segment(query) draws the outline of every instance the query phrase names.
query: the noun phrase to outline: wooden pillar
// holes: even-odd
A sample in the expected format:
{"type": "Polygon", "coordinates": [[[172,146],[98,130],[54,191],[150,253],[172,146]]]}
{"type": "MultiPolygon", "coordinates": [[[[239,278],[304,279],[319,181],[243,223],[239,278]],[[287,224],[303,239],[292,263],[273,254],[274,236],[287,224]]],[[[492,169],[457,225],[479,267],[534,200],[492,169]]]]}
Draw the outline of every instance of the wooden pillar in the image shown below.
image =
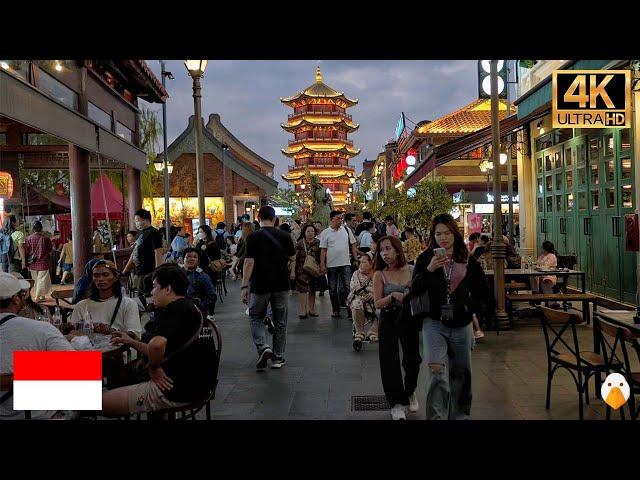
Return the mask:
{"type": "Polygon", "coordinates": [[[76,282],[84,273],[85,264],[92,258],[92,246],[91,235],[92,231],[91,220],[91,201],[89,167],[90,158],[89,152],[69,143],[70,199],[71,203],[72,237],[74,257],[73,275],[76,282]]]}
{"type": "Polygon", "coordinates": [[[132,229],[135,224],[134,221],[135,212],[141,208],[142,208],[142,199],[140,171],[127,165],[126,169],[128,185],[128,197],[129,219],[129,229],[132,229]]]}
{"type": "MultiPolygon", "coordinates": [[[[225,224],[228,225],[235,223],[234,210],[234,203],[233,196],[237,193],[241,193],[235,191],[234,182],[233,183],[234,172],[229,168],[227,163],[227,166],[223,168],[225,168],[227,172],[226,176],[227,180],[226,189],[227,194],[224,200],[224,204],[225,224]]],[[[227,161],[228,163],[228,155],[227,157],[227,161]]]]}

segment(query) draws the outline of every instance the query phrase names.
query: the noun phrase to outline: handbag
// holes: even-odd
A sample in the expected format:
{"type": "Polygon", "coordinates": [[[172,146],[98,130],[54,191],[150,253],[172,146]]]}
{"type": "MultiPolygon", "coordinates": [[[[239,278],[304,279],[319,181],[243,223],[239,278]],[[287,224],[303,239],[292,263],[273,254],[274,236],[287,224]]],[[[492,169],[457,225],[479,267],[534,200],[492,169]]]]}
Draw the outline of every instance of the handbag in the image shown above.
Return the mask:
{"type": "Polygon", "coordinates": [[[309,255],[306,244],[304,238],[302,241],[306,256],[303,266],[303,271],[310,275],[314,277],[318,277],[321,275],[320,268],[316,260],[313,256],[309,255]]]}
{"type": "MultiPolygon", "coordinates": [[[[409,303],[411,315],[420,319],[426,317],[430,312],[430,299],[429,292],[428,288],[425,288],[424,291],[414,296],[409,299],[409,303]]],[[[419,284],[423,281],[421,272],[414,277],[412,283],[412,287],[417,284],[419,284]]]]}

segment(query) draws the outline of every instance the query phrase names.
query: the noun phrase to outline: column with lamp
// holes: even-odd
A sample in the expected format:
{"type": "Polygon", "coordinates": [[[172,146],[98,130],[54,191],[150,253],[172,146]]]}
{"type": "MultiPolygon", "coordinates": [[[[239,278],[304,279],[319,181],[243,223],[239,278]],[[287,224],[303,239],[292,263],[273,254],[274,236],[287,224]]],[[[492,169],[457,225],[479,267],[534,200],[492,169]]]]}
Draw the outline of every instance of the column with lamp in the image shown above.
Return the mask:
{"type": "Polygon", "coordinates": [[[193,91],[195,122],[195,136],[197,191],[199,218],[199,225],[205,225],[205,209],[204,186],[204,163],[202,155],[201,139],[202,133],[201,100],[201,89],[200,80],[204,73],[207,65],[207,60],[184,60],[185,67],[193,80],[193,91]]]}
{"type": "Polygon", "coordinates": [[[226,209],[227,195],[227,187],[226,162],[225,155],[229,147],[224,141],[221,145],[223,174],[223,197],[224,218],[226,223],[227,207],[226,209]]]}
{"type": "Polygon", "coordinates": [[[492,155],[494,175],[494,216],[492,252],[494,260],[494,292],[496,300],[496,311],[495,316],[497,324],[502,328],[507,326],[508,318],[505,308],[505,293],[504,260],[506,257],[506,247],[502,239],[502,222],[501,199],[500,152],[499,108],[498,89],[497,60],[490,60],[491,99],[492,155]]]}
{"type": "MultiPolygon", "coordinates": [[[[164,198],[165,204],[165,230],[167,245],[169,248],[171,244],[171,238],[170,233],[171,229],[170,206],[170,194],[169,175],[173,169],[173,165],[169,166],[167,150],[167,132],[166,109],[166,101],[162,103],[163,125],[163,164],[161,169],[163,172],[164,198]]],[[[160,59],[162,84],[163,88],[166,92],[165,83],[165,78],[174,79],[174,77],[171,72],[165,70],[165,61],[160,59]]],[[[158,166],[155,167],[158,171],[158,166]]]]}

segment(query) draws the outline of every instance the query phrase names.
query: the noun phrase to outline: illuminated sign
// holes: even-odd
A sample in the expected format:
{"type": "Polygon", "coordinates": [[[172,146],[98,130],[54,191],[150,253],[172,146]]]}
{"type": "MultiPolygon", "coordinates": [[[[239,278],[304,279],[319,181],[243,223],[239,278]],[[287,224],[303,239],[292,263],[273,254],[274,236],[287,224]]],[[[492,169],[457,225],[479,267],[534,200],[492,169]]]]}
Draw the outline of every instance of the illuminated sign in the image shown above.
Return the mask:
{"type": "Polygon", "coordinates": [[[565,70],[552,72],[552,128],[602,128],[606,127],[623,128],[629,128],[631,124],[631,76],[629,70],[565,70]]]}
{"type": "MultiPolygon", "coordinates": [[[[478,78],[479,98],[491,98],[490,64],[490,60],[480,60],[478,63],[478,78]]],[[[497,60],[498,90],[498,94],[499,98],[506,98],[507,94],[507,89],[505,88],[507,79],[507,73],[506,62],[503,60],[497,60]]]]}
{"type": "MultiPolygon", "coordinates": [[[[504,203],[508,203],[509,199],[508,194],[501,194],[501,202],[504,203]]],[[[494,195],[487,192],[486,197],[487,197],[487,201],[491,203],[494,202],[494,195]]],[[[519,203],[519,194],[512,196],[512,199],[513,203],[519,203]]]]}
{"type": "Polygon", "coordinates": [[[395,135],[396,140],[399,140],[405,130],[405,117],[403,112],[402,112],[400,117],[396,126],[395,135]]]}

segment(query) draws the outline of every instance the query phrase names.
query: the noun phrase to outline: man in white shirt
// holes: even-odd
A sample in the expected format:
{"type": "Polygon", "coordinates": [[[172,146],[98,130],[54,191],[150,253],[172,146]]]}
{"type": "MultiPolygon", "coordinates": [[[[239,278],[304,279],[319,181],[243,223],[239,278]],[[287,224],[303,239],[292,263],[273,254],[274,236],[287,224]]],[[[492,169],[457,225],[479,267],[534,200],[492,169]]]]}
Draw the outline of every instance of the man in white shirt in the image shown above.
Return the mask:
{"type": "MultiPolygon", "coordinates": [[[[14,370],[13,359],[13,351],[70,351],[75,350],[59,330],[49,323],[16,316],[24,308],[30,285],[27,281],[18,279],[9,273],[0,273],[0,375],[12,374],[14,370]]],[[[10,391],[4,391],[0,390],[0,420],[13,420],[25,418],[23,412],[13,410],[13,397],[10,391]]],[[[32,419],[66,419],[73,418],[73,412],[63,411],[34,411],[30,413],[32,419]]]]}
{"type": "Polygon", "coordinates": [[[70,322],[74,324],[83,320],[92,322],[97,333],[107,334],[116,331],[126,332],[131,336],[137,338],[141,337],[142,330],[138,308],[137,304],[134,299],[124,296],[120,284],[117,268],[114,263],[106,260],[100,260],[93,266],[92,273],[93,282],[90,297],[77,303],[72,313],[70,322]]]}
{"type": "Polygon", "coordinates": [[[338,293],[338,281],[341,281],[341,298],[347,298],[351,274],[351,268],[350,253],[357,259],[356,241],[351,231],[346,227],[342,225],[342,212],[333,210],[330,214],[330,226],[321,232],[320,236],[321,258],[321,273],[327,273],[333,313],[332,318],[340,317],[340,303],[338,293]]]}

